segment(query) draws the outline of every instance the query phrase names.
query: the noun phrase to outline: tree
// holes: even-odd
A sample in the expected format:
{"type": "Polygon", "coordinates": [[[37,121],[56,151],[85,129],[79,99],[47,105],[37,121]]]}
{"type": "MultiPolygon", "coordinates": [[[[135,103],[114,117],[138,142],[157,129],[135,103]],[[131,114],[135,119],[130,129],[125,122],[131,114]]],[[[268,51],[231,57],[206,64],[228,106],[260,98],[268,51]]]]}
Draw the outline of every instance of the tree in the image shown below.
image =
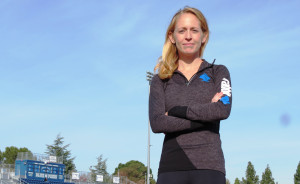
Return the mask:
{"type": "Polygon", "coordinates": [[[256,171],[255,171],[254,167],[250,161],[249,160],[246,172],[246,179],[242,178],[242,182],[245,184],[258,184],[259,182],[259,177],[260,176],[256,175],[256,171]]]}
{"type": "Polygon", "coordinates": [[[63,137],[59,134],[58,134],[52,145],[46,145],[47,147],[47,149],[45,153],[49,155],[58,157],[62,157],[63,161],[63,163],[66,167],[65,170],[65,174],[70,174],[71,171],[75,171],[76,168],[74,162],[75,157],[71,157],[71,151],[67,149],[70,145],[71,144],[64,145],[64,137],[63,137]]]}
{"type": "Polygon", "coordinates": [[[17,147],[12,146],[10,147],[6,147],[4,153],[3,151],[3,155],[5,159],[4,163],[7,164],[14,164],[17,157],[17,154],[19,150],[17,147]]]}
{"type": "Polygon", "coordinates": [[[96,175],[102,175],[104,179],[104,182],[108,182],[110,178],[110,177],[107,171],[107,163],[106,165],[107,159],[104,159],[103,161],[103,155],[101,154],[97,159],[97,165],[93,166],[90,167],[92,181],[96,182],[96,175]]]}
{"type": "Polygon", "coordinates": [[[230,184],[230,182],[228,178],[226,178],[226,184],[230,184]]]}
{"type": "Polygon", "coordinates": [[[236,177],[234,184],[242,184],[240,180],[237,178],[236,177]]]}
{"type": "MultiPolygon", "coordinates": [[[[142,163],[141,162],[132,160],[124,164],[120,163],[116,169],[115,167],[115,173],[114,171],[113,175],[117,175],[118,173],[122,176],[127,176],[129,179],[130,180],[137,183],[138,184],[144,184],[145,182],[145,177],[147,174],[147,167],[142,163]]],[[[155,184],[156,183],[154,179],[151,178],[150,181],[151,184],[155,184]]],[[[152,174],[152,170],[150,168],[150,174],[152,174]]]]}
{"type": "Polygon", "coordinates": [[[2,152],[1,151],[0,149],[0,163],[2,163],[4,157],[2,152]]]}
{"type": "Polygon", "coordinates": [[[299,162],[297,167],[296,172],[294,175],[294,182],[295,184],[299,184],[300,182],[300,162],[299,162]]]}
{"type": "Polygon", "coordinates": [[[7,164],[15,164],[16,159],[19,152],[30,152],[31,154],[31,151],[27,148],[26,147],[18,149],[17,147],[12,146],[10,147],[6,147],[4,152],[2,154],[4,160],[5,157],[5,159],[4,163],[7,164]]]}
{"type": "Polygon", "coordinates": [[[272,173],[269,167],[269,165],[267,165],[267,168],[266,168],[264,173],[262,173],[262,179],[260,183],[261,184],[275,184],[274,179],[272,176],[272,173]]]}

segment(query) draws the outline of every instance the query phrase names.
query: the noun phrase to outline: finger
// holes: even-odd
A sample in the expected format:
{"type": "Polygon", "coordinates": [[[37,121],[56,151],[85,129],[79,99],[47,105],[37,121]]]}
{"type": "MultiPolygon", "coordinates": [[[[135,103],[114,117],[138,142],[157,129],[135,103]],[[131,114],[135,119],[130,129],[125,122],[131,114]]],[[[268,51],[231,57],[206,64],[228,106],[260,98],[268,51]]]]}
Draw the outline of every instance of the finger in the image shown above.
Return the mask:
{"type": "Polygon", "coordinates": [[[216,93],[214,97],[213,97],[211,101],[214,102],[216,102],[220,100],[223,95],[223,93],[221,92],[217,92],[219,93],[216,93]]]}
{"type": "Polygon", "coordinates": [[[216,102],[220,100],[222,98],[223,94],[222,92],[218,93],[217,92],[216,98],[216,102]]]}
{"type": "Polygon", "coordinates": [[[212,102],[216,102],[220,99],[218,97],[214,97],[212,100],[212,102]]]}
{"type": "Polygon", "coordinates": [[[218,97],[220,97],[220,99],[223,95],[223,92],[219,92],[221,93],[218,93],[218,97]]]}

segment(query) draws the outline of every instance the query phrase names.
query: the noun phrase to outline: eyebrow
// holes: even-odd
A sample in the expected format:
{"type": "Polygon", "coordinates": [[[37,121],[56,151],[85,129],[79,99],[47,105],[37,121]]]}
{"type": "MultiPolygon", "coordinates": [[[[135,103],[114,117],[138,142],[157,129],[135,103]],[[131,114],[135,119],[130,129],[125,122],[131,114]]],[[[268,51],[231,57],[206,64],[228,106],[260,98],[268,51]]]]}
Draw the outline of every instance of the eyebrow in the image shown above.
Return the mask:
{"type": "MultiPolygon", "coordinates": [[[[187,27],[178,27],[177,29],[187,29],[187,27]]],[[[200,27],[191,27],[190,29],[200,29],[200,27]]],[[[176,28],[175,28],[176,29],[176,28]]]]}

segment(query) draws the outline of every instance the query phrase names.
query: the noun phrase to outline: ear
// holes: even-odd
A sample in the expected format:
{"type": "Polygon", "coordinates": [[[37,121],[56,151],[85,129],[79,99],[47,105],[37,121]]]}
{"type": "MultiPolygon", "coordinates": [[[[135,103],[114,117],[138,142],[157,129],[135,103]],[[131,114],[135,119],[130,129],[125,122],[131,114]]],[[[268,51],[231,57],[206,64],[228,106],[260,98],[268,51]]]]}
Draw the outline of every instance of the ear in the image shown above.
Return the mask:
{"type": "Polygon", "coordinates": [[[208,35],[209,34],[204,34],[204,37],[202,39],[202,43],[205,43],[207,39],[208,35]]]}
{"type": "Polygon", "coordinates": [[[169,39],[173,45],[174,44],[176,43],[174,37],[173,38],[173,33],[171,31],[169,34],[169,39]]]}

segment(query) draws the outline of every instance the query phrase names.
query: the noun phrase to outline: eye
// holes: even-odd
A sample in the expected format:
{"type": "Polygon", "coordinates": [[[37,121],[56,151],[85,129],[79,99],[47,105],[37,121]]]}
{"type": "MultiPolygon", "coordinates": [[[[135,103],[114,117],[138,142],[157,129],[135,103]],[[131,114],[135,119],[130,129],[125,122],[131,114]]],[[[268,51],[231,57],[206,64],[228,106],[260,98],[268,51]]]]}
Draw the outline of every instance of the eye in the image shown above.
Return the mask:
{"type": "Polygon", "coordinates": [[[197,33],[200,31],[196,29],[193,29],[192,32],[197,33]]]}
{"type": "Polygon", "coordinates": [[[183,30],[179,30],[178,33],[184,33],[185,30],[181,29],[183,30]]]}

